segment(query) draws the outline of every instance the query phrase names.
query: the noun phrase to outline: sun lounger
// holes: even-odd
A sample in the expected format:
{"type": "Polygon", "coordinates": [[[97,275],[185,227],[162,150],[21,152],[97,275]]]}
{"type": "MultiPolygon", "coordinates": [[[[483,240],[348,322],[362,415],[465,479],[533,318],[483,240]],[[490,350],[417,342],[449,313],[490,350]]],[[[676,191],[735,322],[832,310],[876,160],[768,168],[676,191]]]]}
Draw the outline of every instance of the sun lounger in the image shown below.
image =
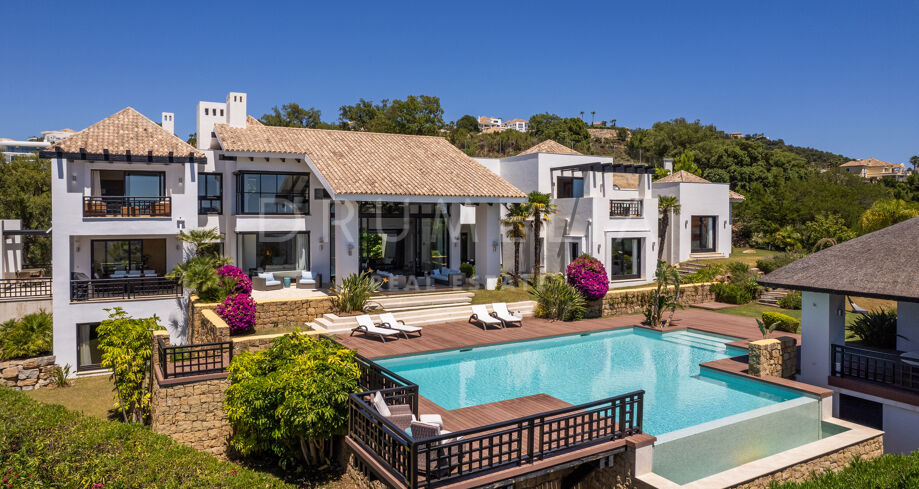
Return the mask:
{"type": "Polygon", "coordinates": [[[919,367],[919,351],[910,351],[899,354],[902,362],[914,367],[919,367]]]}
{"type": "Polygon", "coordinates": [[[494,317],[489,314],[484,304],[472,305],[472,314],[469,320],[470,323],[480,323],[485,330],[490,326],[494,326],[504,328],[504,324],[501,320],[494,317]]]}
{"type": "Polygon", "coordinates": [[[867,315],[869,311],[859,306],[854,302],[850,296],[847,296],[848,301],[854,313],[860,314],[863,315],[867,315]]]}
{"type": "Polygon", "coordinates": [[[406,337],[405,333],[393,329],[381,328],[374,325],[369,315],[360,315],[356,317],[358,325],[357,327],[351,330],[350,336],[353,336],[357,332],[370,336],[378,336],[384,343],[387,338],[394,338],[401,334],[406,337]]]}
{"type": "Polygon", "coordinates": [[[437,414],[421,414],[416,418],[410,405],[406,404],[387,405],[380,392],[376,392],[373,397],[372,404],[375,410],[381,415],[388,419],[399,428],[405,430],[414,422],[420,422],[437,426],[439,428],[443,428],[443,421],[441,416],[437,414]]]}
{"type": "Polygon", "coordinates": [[[406,325],[404,321],[395,319],[394,315],[391,313],[385,313],[380,315],[380,321],[382,327],[399,331],[407,334],[410,333],[417,333],[420,337],[422,334],[422,328],[417,326],[412,326],[406,325]]]}
{"type": "Polygon", "coordinates": [[[494,303],[492,305],[493,311],[492,316],[498,319],[503,323],[505,327],[508,326],[515,325],[522,328],[522,321],[523,317],[519,313],[513,314],[508,311],[506,303],[494,303]]]}

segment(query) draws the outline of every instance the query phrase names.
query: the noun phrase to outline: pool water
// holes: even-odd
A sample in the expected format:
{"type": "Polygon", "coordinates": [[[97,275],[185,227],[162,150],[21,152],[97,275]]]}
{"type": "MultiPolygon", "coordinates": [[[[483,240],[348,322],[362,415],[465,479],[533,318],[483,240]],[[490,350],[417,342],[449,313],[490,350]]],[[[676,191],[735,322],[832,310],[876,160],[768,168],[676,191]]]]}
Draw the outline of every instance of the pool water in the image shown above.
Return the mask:
{"type": "Polygon", "coordinates": [[[419,385],[420,394],[446,409],[455,409],[543,393],[573,404],[587,403],[641,389],[645,391],[643,429],[647,434],[658,435],[802,397],[799,392],[735,376],[721,375],[699,367],[700,363],[745,354],[745,350],[726,347],[731,338],[689,330],[661,334],[641,328],[626,328],[616,330],[574,335],[375,360],[381,365],[419,385]]]}

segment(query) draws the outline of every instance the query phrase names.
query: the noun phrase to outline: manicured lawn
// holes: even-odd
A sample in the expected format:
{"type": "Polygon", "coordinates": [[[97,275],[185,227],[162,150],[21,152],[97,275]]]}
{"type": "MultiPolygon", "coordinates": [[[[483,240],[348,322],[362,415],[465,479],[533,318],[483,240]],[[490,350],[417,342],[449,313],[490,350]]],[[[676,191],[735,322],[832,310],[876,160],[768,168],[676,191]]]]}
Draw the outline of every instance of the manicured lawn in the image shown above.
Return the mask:
{"type": "Polygon", "coordinates": [[[722,258],[706,260],[701,260],[702,263],[726,263],[739,261],[747,264],[752,267],[755,266],[757,260],[782,253],[779,251],[768,250],[749,248],[738,248],[734,247],[729,257],[730,258],[722,258]],[[754,250],[754,253],[743,253],[748,250],[754,250]]]}
{"type": "Polygon", "coordinates": [[[776,312],[784,314],[799,320],[801,319],[801,311],[778,308],[764,305],[755,302],[716,311],[715,312],[732,315],[757,318],[761,318],[763,311],[776,312]]]}
{"type": "Polygon", "coordinates": [[[113,410],[114,402],[113,385],[108,374],[98,376],[78,378],[71,381],[71,386],[63,388],[56,387],[52,388],[45,388],[24,392],[31,398],[46,404],[59,404],[70,410],[80,412],[86,415],[105,420],[117,418],[117,413],[113,410]]]}
{"type": "Polygon", "coordinates": [[[839,472],[829,472],[819,475],[801,483],[774,484],[771,489],[848,489],[853,488],[894,489],[919,487],[919,451],[907,456],[887,454],[872,460],[858,460],[854,461],[839,472]]]}
{"type": "Polygon", "coordinates": [[[521,287],[505,286],[500,290],[493,290],[477,289],[473,291],[474,295],[472,299],[472,304],[488,304],[498,302],[508,302],[506,303],[534,300],[528,293],[528,287],[522,283],[521,287]]]}

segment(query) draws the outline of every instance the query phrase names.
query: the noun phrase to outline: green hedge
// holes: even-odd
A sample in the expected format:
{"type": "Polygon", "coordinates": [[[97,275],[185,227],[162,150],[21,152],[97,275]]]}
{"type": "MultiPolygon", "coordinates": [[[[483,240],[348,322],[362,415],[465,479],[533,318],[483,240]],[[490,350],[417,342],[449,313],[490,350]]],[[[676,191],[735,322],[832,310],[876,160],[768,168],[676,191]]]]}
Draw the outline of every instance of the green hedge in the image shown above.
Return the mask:
{"type": "Polygon", "coordinates": [[[5,473],[1,476],[15,482],[12,487],[23,487],[28,480],[28,487],[106,488],[294,488],[274,477],[252,471],[176,443],[166,436],[153,433],[147,427],[100,420],[71,411],[59,406],[40,403],[6,387],[0,387],[0,466],[5,473]]]}
{"type": "Polygon", "coordinates": [[[710,292],[715,296],[716,301],[731,304],[745,304],[751,302],[754,298],[753,294],[746,288],[730,283],[715,283],[710,286],[710,292]]]}
{"type": "Polygon", "coordinates": [[[919,452],[914,452],[909,456],[888,454],[872,460],[855,460],[841,471],[824,473],[802,483],[786,483],[782,484],[772,483],[770,489],[853,489],[857,488],[884,489],[902,489],[919,487],[919,452]]]}
{"type": "Polygon", "coordinates": [[[762,321],[765,325],[770,326],[778,321],[779,325],[776,329],[780,331],[795,333],[800,333],[800,321],[787,315],[780,313],[768,311],[762,313],[762,321]]]}

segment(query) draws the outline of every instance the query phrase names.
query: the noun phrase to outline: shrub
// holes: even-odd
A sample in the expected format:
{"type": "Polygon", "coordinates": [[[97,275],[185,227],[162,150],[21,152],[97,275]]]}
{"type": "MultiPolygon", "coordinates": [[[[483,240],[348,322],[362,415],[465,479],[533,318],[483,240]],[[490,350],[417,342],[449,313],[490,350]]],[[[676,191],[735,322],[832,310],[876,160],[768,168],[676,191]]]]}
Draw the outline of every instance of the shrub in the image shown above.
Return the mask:
{"type": "Polygon", "coordinates": [[[801,291],[792,291],[787,294],[778,301],[778,305],[784,309],[801,310],[802,306],[802,295],[801,291]]]}
{"type": "Polygon", "coordinates": [[[229,265],[224,265],[217,269],[216,273],[221,279],[223,287],[227,294],[236,293],[251,294],[252,290],[252,282],[250,277],[241,269],[235,266],[229,265]]]}
{"type": "Polygon", "coordinates": [[[780,313],[767,311],[762,313],[762,322],[769,326],[778,322],[777,330],[792,333],[800,333],[800,321],[787,315],[780,313]]]}
{"type": "Polygon", "coordinates": [[[51,353],[53,340],[53,326],[52,315],[42,310],[37,313],[29,314],[18,320],[8,320],[0,325],[0,360],[34,357],[51,353]]]}
{"type": "Polygon", "coordinates": [[[238,293],[226,298],[216,309],[216,313],[226,322],[230,329],[230,334],[235,334],[254,330],[256,318],[256,305],[250,294],[238,293]]]}
{"type": "Polygon", "coordinates": [[[604,297],[609,289],[609,279],[602,263],[595,258],[589,255],[583,254],[577,258],[568,265],[566,270],[567,282],[576,288],[586,300],[596,300],[604,297]]]}
{"type": "Polygon", "coordinates": [[[664,322],[663,317],[665,312],[669,310],[670,314],[669,319],[671,322],[676,308],[681,307],[679,301],[681,278],[676,268],[667,264],[663,260],[658,260],[655,276],[656,287],[650,294],[644,310],[645,324],[655,328],[664,326],[664,322]],[[668,285],[672,285],[672,294],[669,294],[667,289],[668,285]]]}
{"type": "Polygon", "coordinates": [[[465,278],[470,278],[474,277],[475,273],[475,269],[474,265],[468,263],[464,263],[460,265],[460,271],[467,277],[465,278]]]}
{"type": "Polygon", "coordinates": [[[756,266],[762,273],[770,273],[775,270],[791,263],[802,257],[801,254],[785,252],[785,253],[777,254],[769,257],[758,259],[756,262],[756,266]]]}
{"type": "Polygon", "coordinates": [[[586,311],[586,301],[579,291],[574,287],[566,282],[564,277],[560,274],[544,274],[538,284],[530,288],[529,293],[534,296],[537,302],[535,313],[538,317],[567,321],[578,320],[582,318],[586,311]]]}
{"type": "Polygon", "coordinates": [[[812,475],[810,479],[802,482],[788,482],[781,484],[774,482],[770,485],[770,489],[850,489],[854,488],[895,489],[914,487],[919,487],[919,452],[914,452],[909,455],[900,455],[886,454],[872,460],[856,459],[838,472],[830,471],[812,475]]]}
{"type": "Polygon", "coordinates": [[[855,318],[850,327],[851,332],[860,337],[864,344],[871,347],[892,349],[896,347],[897,329],[897,313],[895,309],[883,308],[873,310],[864,315],[859,315],[855,318]]]}
{"type": "Polygon", "coordinates": [[[715,297],[716,301],[732,304],[745,304],[752,301],[753,297],[748,290],[744,288],[731,283],[715,283],[710,286],[710,291],[715,297]]]}
{"type": "Polygon", "coordinates": [[[40,403],[6,387],[0,388],[0,466],[13,487],[58,488],[217,488],[294,488],[277,479],[227,462],[223,462],[210,455],[176,443],[166,436],[157,434],[142,426],[102,420],[68,410],[61,406],[40,403]]]}
{"type": "Polygon", "coordinates": [[[109,318],[101,322],[97,329],[101,354],[101,367],[112,369],[112,378],[116,388],[115,393],[116,408],[120,409],[125,422],[144,423],[150,410],[150,392],[145,381],[147,374],[150,370],[150,360],[152,353],[152,331],[162,329],[158,324],[158,319],[155,315],[149,318],[136,319],[131,317],[120,307],[105,309],[109,314],[109,318]]]}
{"type": "Polygon", "coordinates": [[[708,264],[684,278],[684,282],[691,283],[712,282],[718,277],[725,274],[726,268],[724,264],[708,264]]]}
{"type": "Polygon", "coordinates": [[[313,465],[328,461],[333,436],[340,434],[347,424],[349,394],[356,391],[359,371],[353,352],[323,338],[313,338],[297,331],[276,339],[268,349],[259,353],[245,352],[233,359],[229,369],[231,385],[227,390],[224,407],[234,431],[231,441],[233,447],[244,455],[264,453],[275,455],[284,468],[290,461],[301,459],[313,465]]]}
{"type": "Polygon", "coordinates": [[[371,296],[380,290],[381,283],[373,278],[369,272],[365,271],[358,274],[351,274],[343,279],[341,285],[335,284],[331,290],[336,295],[339,310],[346,313],[365,310],[371,296]]]}

